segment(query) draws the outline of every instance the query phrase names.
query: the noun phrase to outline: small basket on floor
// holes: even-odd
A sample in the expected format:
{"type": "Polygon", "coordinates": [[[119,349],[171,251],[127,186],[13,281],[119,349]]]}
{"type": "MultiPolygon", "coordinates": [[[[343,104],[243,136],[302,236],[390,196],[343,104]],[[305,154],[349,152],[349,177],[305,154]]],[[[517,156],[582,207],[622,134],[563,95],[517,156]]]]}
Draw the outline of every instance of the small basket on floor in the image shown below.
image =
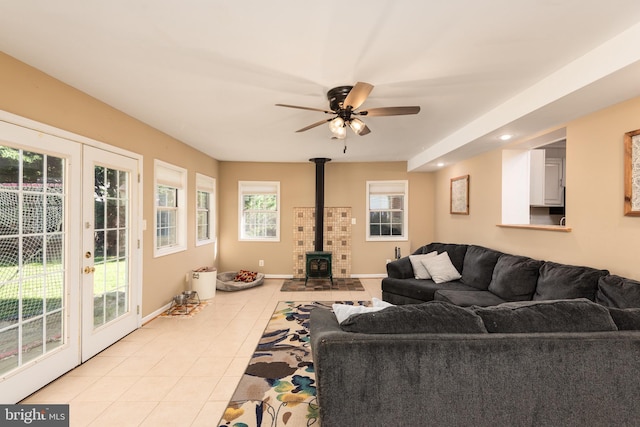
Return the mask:
{"type": "Polygon", "coordinates": [[[217,281],[216,286],[217,290],[226,291],[236,291],[250,288],[262,285],[264,281],[264,273],[257,273],[256,279],[250,282],[234,281],[234,279],[238,273],[237,271],[232,271],[230,272],[225,272],[217,274],[217,281]]]}

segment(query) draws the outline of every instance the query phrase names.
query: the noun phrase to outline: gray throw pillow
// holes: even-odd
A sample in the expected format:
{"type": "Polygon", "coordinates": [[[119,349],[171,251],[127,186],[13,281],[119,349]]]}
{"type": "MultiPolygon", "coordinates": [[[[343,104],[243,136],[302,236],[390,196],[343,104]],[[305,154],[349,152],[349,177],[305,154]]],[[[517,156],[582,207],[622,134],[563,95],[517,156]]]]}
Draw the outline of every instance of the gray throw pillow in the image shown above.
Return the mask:
{"type": "Polygon", "coordinates": [[[481,317],[488,332],[493,333],[575,332],[617,331],[617,328],[607,308],[586,299],[571,300],[537,301],[539,302],[526,301],[506,303],[491,307],[474,307],[474,312],[481,317]]]}
{"type": "Polygon", "coordinates": [[[502,253],[497,251],[480,246],[471,245],[467,249],[463,263],[462,276],[462,282],[481,290],[487,290],[491,281],[495,266],[502,253]]]}
{"type": "Polygon", "coordinates": [[[531,300],[535,290],[539,274],[539,270],[543,263],[543,261],[533,259],[528,257],[504,254],[498,260],[493,271],[493,275],[488,290],[503,299],[509,301],[531,300]]]}
{"type": "Polygon", "coordinates": [[[599,278],[608,274],[608,270],[600,270],[589,267],[577,266],[556,263],[547,261],[541,266],[538,280],[533,300],[550,300],[565,299],[586,298],[594,302],[598,284],[599,278]]]}
{"type": "Polygon", "coordinates": [[[439,243],[435,242],[422,247],[421,253],[427,253],[435,251],[439,254],[445,252],[447,252],[452,263],[458,272],[461,272],[463,270],[463,266],[464,260],[468,245],[463,244],[439,243]]]}
{"type": "Polygon", "coordinates": [[[610,307],[609,310],[610,314],[619,330],[640,330],[640,308],[636,308],[622,309],[610,307]]]}
{"type": "Polygon", "coordinates": [[[598,289],[596,295],[596,302],[608,307],[623,308],[640,308],[640,282],[615,275],[608,275],[600,278],[598,282],[598,289]]]}
{"type": "Polygon", "coordinates": [[[352,315],[340,325],[343,330],[350,332],[377,334],[424,333],[486,333],[482,319],[470,310],[444,302],[436,301],[431,301],[420,304],[412,304],[389,307],[377,312],[352,315]]]}

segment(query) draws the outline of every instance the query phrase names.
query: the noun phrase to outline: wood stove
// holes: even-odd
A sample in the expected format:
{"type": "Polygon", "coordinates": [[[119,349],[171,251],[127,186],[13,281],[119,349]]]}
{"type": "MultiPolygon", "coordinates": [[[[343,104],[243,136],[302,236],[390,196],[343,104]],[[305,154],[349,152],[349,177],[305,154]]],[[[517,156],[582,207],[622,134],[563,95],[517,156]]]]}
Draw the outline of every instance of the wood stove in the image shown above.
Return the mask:
{"type": "Polygon", "coordinates": [[[314,251],[306,252],[305,285],[310,278],[329,278],[333,286],[332,273],[332,253],[323,250],[324,230],[324,164],[332,159],[326,158],[313,158],[309,160],[315,163],[316,167],[315,206],[315,232],[314,251]]]}
{"type": "Polygon", "coordinates": [[[306,253],[306,269],[305,286],[309,279],[320,278],[329,278],[333,286],[332,273],[332,253],[324,251],[311,251],[306,253]]]}

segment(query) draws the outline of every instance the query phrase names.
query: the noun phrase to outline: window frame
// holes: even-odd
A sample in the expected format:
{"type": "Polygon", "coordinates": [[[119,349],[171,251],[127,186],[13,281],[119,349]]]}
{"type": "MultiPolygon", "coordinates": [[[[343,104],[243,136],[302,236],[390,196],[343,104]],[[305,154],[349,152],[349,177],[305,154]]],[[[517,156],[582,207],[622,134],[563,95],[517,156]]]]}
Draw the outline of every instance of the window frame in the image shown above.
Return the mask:
{"type": "Polygon", "coordinates": [[[270,242],[280,242],[280,218],[281,214],[280,195],[280,181],[238,181],[238,241],[270,242]],[[276,235],[272,237],[248,237],[244,235],[244,222],[243,199],[246,194],[276,194],[276,235]]]}
{"type": "Polygon", "coordinates": [[[408,241],[408,224],[409,218],[408,214],[409,192],[408,180],[382,180],[378,181],[366,181],[366,241],[383,241],[387,242],[394,241],[408,241]],[[372,210],[370,204],[370,198],[372,194],[395,195],[403,195],[403,205],[402,210],[403,216],[403,226],[401,235],[375,236],[371,236],[371,223],[370,219],[372,210]]]}
{"type": "Polygon", "coordinates": [[[195,241],[196,246],[201,246],[214,243],[217,239],[215,223],[216,213],[216,204],[215,195],[216,179],[196,172],[195,207],[195,241]],[[200,224],[199,222],[201,209],[198,204],[199,202],[199,192],[205,192],[209,194],[208,207],[207,206],[208,214],[209,235],[207,239],[199,239],[199,233],[200,224]]]}
{"type": "Polygon", "coordinates": [[[154,242],[154,258],[176,253],[187,250],[186,237],[187,223],[186,219],[187,215],[186,197],[187,181],[187,170],[160,160],[154,159],[154,232],[153,236],[154,242]],[[176,207],[171,209],[176,210],[176,243],[170,246],[158,247],[158,217],[159,209],[164,207],[158,205],[159,199],[158,191],[160,186],[172,188],[176,190],[176,207]]]}

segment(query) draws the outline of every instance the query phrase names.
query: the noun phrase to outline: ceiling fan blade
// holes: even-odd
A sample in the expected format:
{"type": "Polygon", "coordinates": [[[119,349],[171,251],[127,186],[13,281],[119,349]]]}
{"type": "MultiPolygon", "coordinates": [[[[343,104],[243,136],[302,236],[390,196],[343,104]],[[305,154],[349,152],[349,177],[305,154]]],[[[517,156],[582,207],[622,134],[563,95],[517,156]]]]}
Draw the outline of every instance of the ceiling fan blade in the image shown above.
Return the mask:
{"type": "Polygon", "coordinates": [[[305,131],[313,128],[319,126],[328,122],[333,119],[328,119],[324,120],[321,120],[317,122],[300,129],[295,132],[303,132],[305,131]]]}
{"type": "Polygon", "coordinates": [[[316,108],[299,106],[284,104],[274,104],[277,106],[292,108],[307,110],[325,112],[323,113],[330,114],[334,114],[334,112],[332,111],[316,108]]]}
{"type": "Polygon", "coordinates": [[[401,107],[388,107],[372,108],[365,111],[361,111],[356,114],[367,116],[385,116],[402,115],[406,115],[417,114],[420,110],[420,106],[405,106],[401,107]]]}
{"type": "Polygon", "coordinates": [[[365,125],[364,126],[358,135],[361,136],[367,135],[367,134],[371,133],[371,130],[367,127],[369,126],[365,125]]]}
{"type": "Polygon", "coordinates": [[[343,102],[343,107],[346,108],[350,106],[352,110],[357,109],[367,98],[372,90],[374,86],[368,83],[362,82],[357,82],[350,91],[347,96],[343,102]]]}

